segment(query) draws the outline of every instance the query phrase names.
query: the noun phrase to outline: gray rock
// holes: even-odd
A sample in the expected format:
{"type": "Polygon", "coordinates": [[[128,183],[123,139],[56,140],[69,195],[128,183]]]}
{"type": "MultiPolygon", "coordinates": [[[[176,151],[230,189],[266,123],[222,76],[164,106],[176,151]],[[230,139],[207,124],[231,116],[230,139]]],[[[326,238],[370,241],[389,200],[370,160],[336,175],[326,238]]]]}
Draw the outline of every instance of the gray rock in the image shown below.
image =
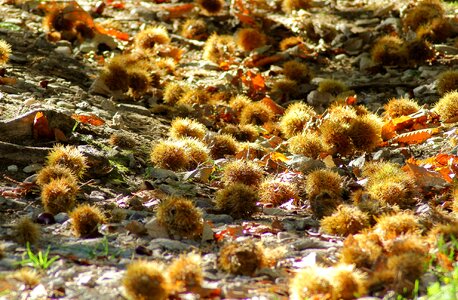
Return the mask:
{"type": "Polygon", "coordinates": [[[170,237],[166,228],[157,221],[157,218],[154,217],[144,225],[147,231],[148,235],[154,239],[161,238],[168,238],[170,237]]]}
{"type": "Polygon", "coordinates": [[[146,116],[150,116],[152,112],[145,107],[138,105],[129,104],[121,103],[117,105],[117,106],[119,110],[124,112],[126,111],[135,113],[146,116]]]}
{"type": "Polygon", "coordinates": [[[233,222],[233,218],[229,215],[225,214],[208,214],[204,216],[204,219],[210,221],[215,224],[229,224],[233,222]]]}
{"type": "Polygon", "coordinates": [[[299,219],[295,221],[296,225],[296,230],[302,231],[308,228],[318,227],[320,222],[311,217],[304,217],[306,218],[299,219]]]}
{"type": "Polygon", "coordinates": [[[21,90],[12,86],[8,85],[0,85],[0,91],[9,94],[18,94],[22,92],[21,90]]]}
{"type": "Polygon", "coordinates": [[[92,191],[88,197],[90,201],[94,201],[94,202],[98,201],[102,201],[106,199],[105,198],[106,194],[100,191],[92,191]]]}
{"type": "Polygon", "coordinates": [[[449,55],[457,55],[458,53],[458,48],[447,45],[441,44],[436,44],[438,45],[434,45],[434,47],[437,51],[442,52],[449,55]]]}
{"type": "Polygon", "coordinates": [[[204,222],[203,226],[203,230],[202,235],[201,242],[204,243],[208,241],[213,241],[214,239],[214,233],[210,225],[206,222],[204,222]]]}
{"type": "Polygon", "coordinates": [[[30,165],[29,165],[23,168],[23,172],[28,173],[32,173],[37,171],[41,169],[42,169],[43,166],[40,164],[32,164],[30,165]]]}
{"type": "Polygon", "coordinates": [[[376,65],[368,54],[364,54],[360,56],[359,61],[359,68],[361,72],[367,71],[367,70],[372,68],[376,65]]]}
{"type": "Polygon", "coordinates": [[[374,153],[373,154],[373,160],[377,160],[388,159],[390,156],[390,151],[387,149],[383,149],[379,150],[374,153]]]}
{"type": "Polygon", "coordinates": [[[60,46],[54,49],[55,52],[62,55],[69,56],[72,54],[72,51],[70,47],[66,46],[60,46]]]}
{"type": "Polygon", "coordinates": [[[166,169],[156,168],[151,168],[149,174],[150,178],[159,179],[165,179],[169,178],[176,181],[178,180],[178,177],[175,172],[166,169]]]}
{"type": "Polygon", "coordinates": [[[300,172],[307,173],[316,169],[321,169],[326,167],[323,161],[321,160],[316,160],[300,155],[294,155],[290,160],[285,163],[295,170],[302,171],[300,172]]]}
{"type": "Polygon", "coordinates": [[[66,213],[62,212],[57,214],[54,216],[55,221],[60,224],[62,224],[68,220],[69,220],[69,215],[66,213]]]}
{"type": "Polygon", "coordinates": [[[282,210],[284,209],[276,208],[263,208],[263,213],[269,215],[271,215],[284,216],[289,214],[288,211],[282,210]]]}
{"type": "Polygon", "coordinates": [[[176,240],[173,240],[165,238],[158,238],[151,241],[148,248],[153,249],[157,249],[159,248],[168,250],[173,251],[184,251],[190,249],[192,246],[176,240]]]}
{"type": "Polygon", "coordinates": [[[311,92],[310,92],[307,97],[307,103],[313,106],[327,105],[328,104],[335,100],[335,98],[330,94],[326,92],[320,92],[316,90],[315,90],[311,92]]]}
{"type": "Polygon", "coordinates": [[[8,172],[17,172],[18,170],[18,166],[16,165],[9,165],[7,168],[8,172]]]}
{"type": "Polygon", "coordinates": [[[322,241],[318,239],[314,238],[304,238],[302,239],[298,239],[289,246],[295,250],[300,251],[307,249],[325,249],[336,246],[334,245],[336,244],[330,242],[322,241]]]}

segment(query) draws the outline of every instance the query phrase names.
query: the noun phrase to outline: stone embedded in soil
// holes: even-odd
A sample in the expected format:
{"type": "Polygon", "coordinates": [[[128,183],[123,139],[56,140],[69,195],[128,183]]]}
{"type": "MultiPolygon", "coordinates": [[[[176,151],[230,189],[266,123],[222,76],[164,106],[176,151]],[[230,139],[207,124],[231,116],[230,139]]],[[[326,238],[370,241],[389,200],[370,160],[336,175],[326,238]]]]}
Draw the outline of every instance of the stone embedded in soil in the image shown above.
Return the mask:
{"type": "Polygon", "coordinates": [[[204,214],[204,219],[210,221],[214,224],[229,224],[233,222],[233,218],[229,215],[225,214],[206,214],[205,216],[204,214]]]}
{"type": "Polygon", "coordinates": [[[152,219],[148,221],[145,225],[145,227],[149,236],[154,239],[159,238],[168,238],[170,237],[168,233],[167,228],[159,223],[157,219],[158,218],[153,217],[152,219]]]}
{"type": "Polygon", "coordinates": [[[153,239],[149,244],[149,248],[153,250],[156,249],[162,249],[172,251],[185,251],[193,247],[191,244],[186,244],[182,242],[165,238],[156,238],[158,239],[153,239]]]}

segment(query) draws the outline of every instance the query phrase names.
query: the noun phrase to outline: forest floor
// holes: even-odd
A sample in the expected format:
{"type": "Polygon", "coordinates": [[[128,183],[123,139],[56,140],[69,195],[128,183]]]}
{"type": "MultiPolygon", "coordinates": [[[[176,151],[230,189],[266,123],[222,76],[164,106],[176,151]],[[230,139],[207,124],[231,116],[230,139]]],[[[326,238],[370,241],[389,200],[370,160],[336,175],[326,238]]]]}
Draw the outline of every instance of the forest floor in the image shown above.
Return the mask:
{"type": "MultiPolygon", "coordinates": [[[[457,66],[458,56],[456,33],[458,6],[453,2],[444,3],[445,15],[454,22],[455,37],[433,45],[435,56],[426,62],[391,66],[375,64],[370,60],[370,51],[375,40],[387,33],[402,32],[400,20],[408,1],[383,0],[313,1],[311,8],[286,14],[281,11],[279,1],[234,1],[216,16],[206,16],[198,6],[164,1],[77,1],[81,8],[92,13],[94,21],[106,28],[115,28],[118,35],[101,34],[95,39],[50,42],[42,23],[43,15],[37,1],[7,1],[0,5],[0,37],[11,45],[12,51],[9,60],[3,68],[0,87],[0,240],[4,255],[0,260],[0,299],[125,299],[126,293],[121,283],[127,266],[134,260],[158,261],[168,265],[181,254],[193,251],[201,256],[204,281],[201,288],[173,293],[177,299],[226,298],[289,299],[290,282],[298,269],[317,264],[328,267],[338,264],[345,237],[327,234],[320,229],[320,221],[311,210],[311,204],[304,191],[307,174],[318,168],[334,169],[343,177],[343,202],[351,204],[350,192],[364,184],[359,172],[368,160],[385,160],[405,166],[409,158],[419,160],[448,155],[451,177],[456,163],[456,124],[434,121],[438,128],[423,140],[389,141],[367,152],[361,151],[347,155],[323,155],[315,160],[287,152],[287,139],[275,130],[283,109],[298,99],[308,103],[321,115],[334,99],[331,95],[315,92],[320,80],[331,78],[343,81],[355,95],[345,98],[349,106],[355,100],[380,117],[389,98],[413,97],[422,108],[423,115],[430,119],[431,109],[440,97],[435,85],[439,74],[457,66]],[[221,129],[222,112],[197,105],[185,111],[163,104],[162,97],[165,83],[183,80],[194,86],[205,87],[210,94],[219,91],[235,94],[248,94],[253,100],[272,99],[282,106],[268,106],[277,113],[274,125],[259,127],[261,134],[255,141],[261,149],[257,158],[244,151],[185,172],[175,172],[154,167],[150,158],[151,149],[159,140],[168,138],[171,122],[177,116],[189,116],[205,124],[210,132],[221,129]],[[49,257],[59,258],[44,270],[39,270],[37,282],[29,286],[13,276],[27,257],[27,247],[16,240],[15,226],[20,218],[29,217],[36,222],[44,211],[38,186],[34,184],[35,174],[45,166],[46,156],[56,142],[75,145],[88,159],[90,167],[81,181],[77,202],[97,206],[109,216],[118,208],[126,215],[123,220],[110,219],[99,228],[101,236],[85,239],[74,236],[68,213],[57,213],[54,224],[40,224],[40,239],[31,249],[35,253],[49,251],[49,257]],[[94,84],[106,62],[114,55],[132,49],[132,38],[148,25],[164,25],[171,37],[171,49],[181,49],[179,55],[168,52],[176,61],[173,71],[161,73],[160,83],[135,99],[103,89],[94,94],[94,84]],[[258,211],[249,218],[236,219],[215,209],[215,193],[223,188],[222,173],[225,163],[235,158],[250,158],[263,168],[264,177],[274,177],[294,183],[300,197],[279,207],[258,202],[258,211]],[[217,64],[202,59],[203,41],[187,39],[180,35],[181,25],[190,17],[205,19],[208,32],[232,35],[241,27],[258,26],[267,34],[267,45],[252,52],[237,50],[233,59],[217,64]],[[164,195],[177,195],[191,199],[203,213],[205,231],[197,240],[180,238],[172,235],[156,236],[155,228],[148,227],[164,195]],[[251,276],[232,275],[222,271],[218,265],[218,251],[227,241],[251,239],[261,243],[267,252],[278,253],[273,264],[260,268],[251,276]],[[282,72],[282,63],[292,59],[302,60],[313,71],[313,79],[290,92],[272,89],[282,72]],[[34,136],[38,112],[43,112],[52,128],[59,128],[51,139],[34,136]],[[110,144],[110,136],[120,132],[127,135],[134,145],[128,149],[110,144]],[[303,39],[299,45],[280,52],[278,45],[281,39],[298,35],[303,39]],[[128,41],[119,33],[128,33],[128,41]]],[[[449,195],[450,182],[426,167],[414,165],[411,159],[410,169],[422,194],[409,210],[421,222],[432,208],[439,207],[453,218],[449,195]]],[[[367,289],[371,299],[399,299],[394,285],[367,289]]],[[[418,280],[419,286],[415,293],[425,296],[427,287],[440,278],[434,272],[424,272],[418,280]]],[[[419,117],[411,117],[410,122],[422,122],[419,117]]],[[[75,4],[69,14],[79,9],[75,4]]],[[[410,290],[404,297],[412,298],[410,290]]]]}

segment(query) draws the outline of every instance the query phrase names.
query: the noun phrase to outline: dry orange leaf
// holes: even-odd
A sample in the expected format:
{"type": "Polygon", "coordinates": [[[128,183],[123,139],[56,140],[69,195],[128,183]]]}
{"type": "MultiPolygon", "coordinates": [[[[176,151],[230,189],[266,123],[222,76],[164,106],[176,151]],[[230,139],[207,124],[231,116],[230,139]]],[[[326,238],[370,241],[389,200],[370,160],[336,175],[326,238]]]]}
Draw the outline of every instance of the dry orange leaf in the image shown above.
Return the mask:
{"type": "Polygon", "coordinates": [[[124,41],[128,41],[129,39],[129,34],[113,29],[106,29],[100,25],[98,23],[95,28],[99,33],[112,36],[120,40],[124,41]]]}
{"type": "Polygon", "coordinates": [[[415,179],[417,184],[422,187],[441,186],[447,183],[445,179],[444,181],[443,175],[437,172],[429,170],[423,167],[407,162],[405,166],[402,167],[403,170],[413,175],[415,179]]]}
{"type": "Polygon", "coordinates": [[[357,103],[357,95],[352,95],[354,96],[350,96],[345,99],[345,103],[348,105],[356,105],[357,103]]]}
{"type": "Polygon", "coordinates": [[[180,17],[185,14],[189,13],[195,6],[193,3],[188,3],[184,4],[171,6],[165,6],[164,8],[169,14],[169,18],[175,18],[180,17]]]}
{"type": "Polygon", "coordinates": [[[405,133],[396,136],[390,140],[390,143],[395,143],[414,144],[419,144],[425,141],[430,138],[433,134],[440,132],[440,128],[433,128],[429,129],[423,129],[405,133]]]}
{"type": "Polygon", "coordinates": [[[264,77],[260,74],[258,74],[253,77],[252,76],[252,80],[253,88],[258,91],[262,91],[265,90],[265,81],[264,77]]]}
{"type": "Polygon", "coordinates": [[[273,112],[276,114],[281,115],[284,113],[285,109],[279,105],[270,98],[269,97],[265,97],[260,101],[264,104],[273,112]]]}
{"type": "Polygon", "coordinates": [[[0,85],[12,85],[16,84],[17,80],[17,78],[13,77],[0,77],[0,85]]]}
{"type": "Polygon", "coordinates": [[[63,131],[57,128],[55,128],[53,129],[54,133],[54,136],[56,141],[59,142],[63,142],[67,141],[67,139],[63,131]]]}
{"type": "Polygon", "coordinates": [[[452,271],[454,269],[453,265],[453,261],[445,254],[441,252],[440,252],[435,255],[437,255],[437,259],[440,266],[448,271],[452,271]]]}
{"type": "Polygon", "coordinates": [[[95,126],[100,126],[105,124],[105,121],[97,116],[92,114],[88,116],[83,115],[73,114],[71,117],[75,120],[81,123],[85,124],[89,124],[95,126]]]}
{"type": "Polygon", "coordinates": [[[289,160],[283,153],[277,152],[274,152],[270,153],[270,159],[276,162],[280,161],[283,162],[287,162],[289,160]]]}
{"type": "Polygon", "coordinates": [[[259,68],[277,63],[282,60],[283,60],[283,56],[279,55],[263,56],[265,55],[259,55],[246,62],[245,65],[250,68],[259,68]]]}
{"type": "Polygon", "coordinates": [[[44,112],[37,112],[34,119],[33,124],[33,135],[34,139],[54,139],[54,134],[50,127],[49,128],[49,123],[47,117],[42,113],[44,112]]]}
{"type": "Polygon", "coordinates": [[[257,25],[256,24],[256,22],[254,18],[248,15],[240,13],[235,13],[235,15],[239,20],[241,23],[253,26],[257,25]]]}

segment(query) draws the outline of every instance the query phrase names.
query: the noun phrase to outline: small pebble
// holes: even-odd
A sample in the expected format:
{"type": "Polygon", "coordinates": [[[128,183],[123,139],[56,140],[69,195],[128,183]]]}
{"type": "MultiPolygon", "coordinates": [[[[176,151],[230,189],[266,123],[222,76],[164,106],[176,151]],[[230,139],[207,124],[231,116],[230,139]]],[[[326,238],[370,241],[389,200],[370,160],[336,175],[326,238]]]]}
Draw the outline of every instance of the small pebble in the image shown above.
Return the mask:
{"type": "Polygon", "coordinates": [[[8,172],[17,172],[18,170],[18,166],[16,165],[11,165],[7,167],[8,172]]]}
{"type": "Polygon", "coordinates": [[[55,221],[60,224],[62,224],[68,220],[69,220],[69,215],[66,213],[62,212],[57,214],[54,216],[55,221]]]}
{"type": "Polygon", "coordinates": [[[23,168],[23,172],[28,173],[30,173],[35,172],[41,169],[42,169],[43,166],[40,164],[32,164],[30,165],[29,165],[23,168]]]}

